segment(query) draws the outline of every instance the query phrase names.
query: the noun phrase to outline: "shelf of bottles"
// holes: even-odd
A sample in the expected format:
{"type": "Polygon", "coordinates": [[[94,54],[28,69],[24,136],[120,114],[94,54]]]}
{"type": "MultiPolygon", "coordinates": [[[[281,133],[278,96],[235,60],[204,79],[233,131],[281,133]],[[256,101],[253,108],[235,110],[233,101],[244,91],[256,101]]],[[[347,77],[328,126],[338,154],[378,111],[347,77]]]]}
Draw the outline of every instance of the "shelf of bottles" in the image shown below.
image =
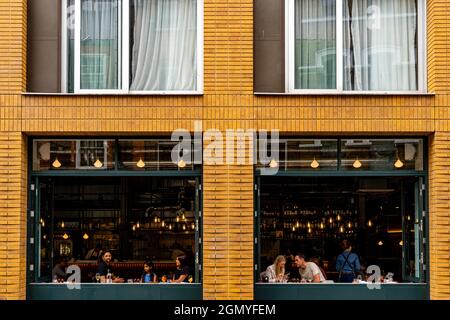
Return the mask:
{"type": "Polygon", "coordinates": [[[319,209],[301,208],[295,205],[288,206],[282,211],[263,210],[261,222],[261,234],[263,238],[267,238],[290,239],[294,240],[299,239],[314,239],[328,237],[339,238],[343,236],[349,238],[353,238],[358,228],[357,213],[356,209],[333,209],[329,208],[323,209],[319,209]]]}

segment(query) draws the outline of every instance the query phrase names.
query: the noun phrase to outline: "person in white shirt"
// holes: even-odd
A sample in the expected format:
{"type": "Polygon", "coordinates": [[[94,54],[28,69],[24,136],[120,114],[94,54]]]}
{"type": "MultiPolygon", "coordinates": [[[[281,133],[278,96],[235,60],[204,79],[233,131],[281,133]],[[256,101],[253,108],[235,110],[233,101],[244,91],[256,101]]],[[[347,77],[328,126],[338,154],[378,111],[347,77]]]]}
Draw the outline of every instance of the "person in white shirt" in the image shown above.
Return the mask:
{"type": "Polygon", "coordinates": [[[313,262],[307,262],[304,255],[300,253],[299,253],[295,256],[295,260],[294,261],[297,268],[298,266],[299,273],[303,281],[317,283],[324,282],[325,278],[322,273],[319,267],[313,262]]]}
{"type": "Polygon", "coordinates": [[[274,264],[271,265],[267,268],[265,273],[268,278],[269,283],[270,282],[285,282],[286,279],[285,274],[285,268],[286,260],[284,256],[280,255],[275,258],[274,264]]]}

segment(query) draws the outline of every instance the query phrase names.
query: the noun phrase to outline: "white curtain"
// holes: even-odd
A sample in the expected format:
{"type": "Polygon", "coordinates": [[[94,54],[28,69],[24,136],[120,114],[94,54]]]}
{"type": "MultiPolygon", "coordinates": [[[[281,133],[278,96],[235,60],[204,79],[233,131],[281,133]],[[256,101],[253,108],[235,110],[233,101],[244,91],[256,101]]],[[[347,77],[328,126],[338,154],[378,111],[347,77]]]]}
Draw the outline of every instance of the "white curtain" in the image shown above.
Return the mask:
{"type": "Polygon", "coordinates": [[[336,85],[336,5],[335,0],[295,0],[295,89],[334,89],[336,85]]]}
{"type": "Polygon", "coordinates": [[[417,90],[417,15],[416,0],[346,0],[344,10],[344,90],[399,91],[406,91],[417,90]]]}
{"type": "Polygon", "coordinates": [[[119,0],[82,0],[81,5],[81,55],[80,59],[81,65],[81,89],[117,89],[120,64],[119,59],[119,44],[120,40],[118,27],[119,25],[119,0]]]}
{"type": "Polygon", "coordinates": [[[133,34],[134,42],[131,57],[131,82],[130,89],[147,91],[156,90],[195,90],[197,65],[196,61],[197,31],[196,0],[134,0],[134,23],[133,34]]]}

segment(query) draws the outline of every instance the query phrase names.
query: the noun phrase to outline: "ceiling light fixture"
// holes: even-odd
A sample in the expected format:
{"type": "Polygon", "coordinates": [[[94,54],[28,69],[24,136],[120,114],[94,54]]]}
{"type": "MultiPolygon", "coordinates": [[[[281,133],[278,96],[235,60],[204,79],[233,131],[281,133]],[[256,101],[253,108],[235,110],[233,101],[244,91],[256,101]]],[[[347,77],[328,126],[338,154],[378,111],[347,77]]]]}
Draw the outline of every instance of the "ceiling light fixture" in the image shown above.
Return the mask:
{"type": "Polygon", "coordinates": [[[56,157],[52,164],[53,167],[56,168],[60,168],[61,166],[61,164],[57,157],[56,157]]]}
{"type": "Polygon", "coordinates": [[[311,162],[310,166],[314,169],[315,169],[319,168],[320,164],[319,163],[314,156],[314,160],[311,162]]]}
{"type": "Polygon", "coordinates": [[[360,162],[358,158],[354,161],[353,166],[354,168],[358,169],[362,167],[362,163],[360,162]]]}
{"type": "Polygon", "coordinates": [[[277,168],[278,166],[278,162],[274,159],[272,159],[269,164],[269,167],[272,168],[277,168]]]}
{"type": "Polygon", "coordinates": [[[140,159],[136,164],[137,167],[139,168],[143,168],[145,167],[145,163],[142,159],[141,157],[140,159]]]}
{"type": "Polygon", "coordinates": [[[97,159],[94,164],[94,167],[96,168],[100,168],[104,165],[103,164],[100,160],[100,159],[97,158],[97,159]]]}

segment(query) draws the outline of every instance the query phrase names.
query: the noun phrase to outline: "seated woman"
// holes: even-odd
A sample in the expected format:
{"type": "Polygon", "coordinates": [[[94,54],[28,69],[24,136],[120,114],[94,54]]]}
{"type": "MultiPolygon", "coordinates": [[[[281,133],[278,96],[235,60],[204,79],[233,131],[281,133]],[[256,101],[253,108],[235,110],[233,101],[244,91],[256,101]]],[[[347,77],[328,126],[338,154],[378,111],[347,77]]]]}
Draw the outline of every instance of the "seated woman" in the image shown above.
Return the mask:
{"type": "Polygon", "coordinates": [[[277,256],[273,264],[269,266],[265,272],[269,282],[286,282],[285,271],[286,260],[284,256],[280,255],[278,256],[277,256]]]}
{"type": "Polygon", "coordinates": [[[151,261],[148,261],[144,262],[144,268],[143,273],[141,277],[141,283],[146,283],[157,282],[157,276],[153,271],[153,264],[151,261]]]}
{"type": "Polygon", "coordinates": [[[188,277],[190,273],[190,270],[187,259],[188,260],[186,255],[179,255],[176,259],[176,263],[177,269],[173,277],[172,281],[173,283],[177,283],[188,282],[188,277]]]}

